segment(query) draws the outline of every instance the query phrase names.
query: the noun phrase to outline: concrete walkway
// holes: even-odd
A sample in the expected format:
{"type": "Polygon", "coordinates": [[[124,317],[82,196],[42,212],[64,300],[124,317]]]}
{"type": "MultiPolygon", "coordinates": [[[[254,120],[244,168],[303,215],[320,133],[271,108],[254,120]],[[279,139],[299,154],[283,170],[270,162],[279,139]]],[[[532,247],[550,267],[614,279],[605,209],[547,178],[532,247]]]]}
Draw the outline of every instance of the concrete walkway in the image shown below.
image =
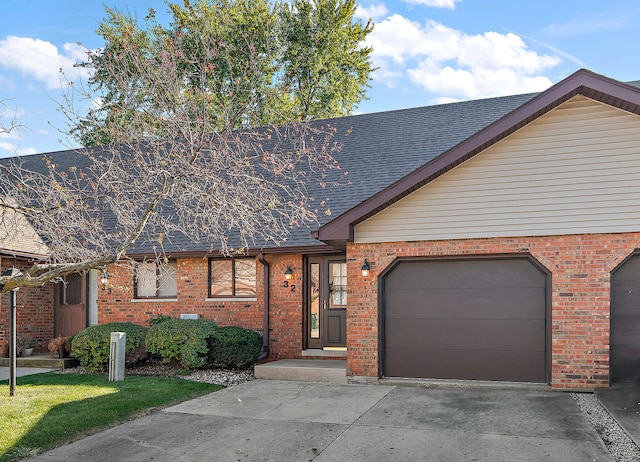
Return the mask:
{"type": "Polygon", "coordinates": [[[352,385],[254,380],[143,417],[44,454],[32,460],[37,461],[155,461],[318,461],[475,461],[480,462],[561,460],[565,462],[612,461],[604,445],[569,394],[543,390],[484,388],[429,388],[376,385],[352,385]]]}
{"type": "MultiPolygon", "coordinates": [[[[19,377],[27,375],[37,374],[38,373],[49,372],[56,369],[43,368],[27,367],[16,367],[16,376],[19,377]]],[[[9,380],[10,376],[10,368],[6,367],[0,366],[0,380],[9,380]]]]}

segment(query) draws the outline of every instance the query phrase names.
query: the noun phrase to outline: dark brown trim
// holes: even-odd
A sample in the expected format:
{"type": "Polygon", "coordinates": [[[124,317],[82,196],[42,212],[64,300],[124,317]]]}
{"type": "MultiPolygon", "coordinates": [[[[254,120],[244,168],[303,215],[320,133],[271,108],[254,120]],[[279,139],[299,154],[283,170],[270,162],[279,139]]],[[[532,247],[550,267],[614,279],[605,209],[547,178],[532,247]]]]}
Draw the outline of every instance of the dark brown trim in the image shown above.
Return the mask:
{"type": "Polygon", "coordinates": [[[526,259],[542,272],[545,276],[545,344],[546,350],[545,367],[546,383],[551,384],[552,357],[552,273],[534,257],[528,252],[521,253],[466,255],[458,255],[403,257],[396,257],[378,276],[378,378],[384,378],[385,352],[385,341],[384,337],[385,327],[385,278],[400,262],[415,261],[482,260],[515,259],[526,259]]]}
{"type": "Polygon", "coordinates": [[[317,234],[319,240],[336,245],[341,241],[353,241],[353,227],[460,164],[474,156],[578,94],[635,114],[640,114],[640,89],[594,73],[585,69],[581,69],[532,99],[508,114],[385,189],[320,228],[317,234]]]}
{"type": "Polygon", "coordinates": [[[263,344],[262,351],[257,360],[257,362],[262,361],[268,357],[270,352],[270,330],[269,317],[270,295],[270,265],[261,252],[257,257],[259,262],[263,265],[263,344]]]}

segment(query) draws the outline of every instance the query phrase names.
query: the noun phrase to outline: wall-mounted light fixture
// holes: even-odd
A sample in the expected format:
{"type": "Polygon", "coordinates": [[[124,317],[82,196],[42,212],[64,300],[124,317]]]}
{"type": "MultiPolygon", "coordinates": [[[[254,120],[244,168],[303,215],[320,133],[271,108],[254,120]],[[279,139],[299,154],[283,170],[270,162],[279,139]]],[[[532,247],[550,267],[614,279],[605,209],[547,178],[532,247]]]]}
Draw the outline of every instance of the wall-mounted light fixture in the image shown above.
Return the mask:
{"type": "Polygon", "coordinates": [[[291,280],[293,276],[293,272],[290,266],[287,266],[287,268],[284,273],[284,274],[286,280],[291,280]]]}
{"type": "Polygon", "coordinates": [[[101,276],[101,280],[102,290],[106,290],[107,287],[106,287],[109,281],[109,274],[105,271],[104,270],[101,276]]]}
{"type": "Polygon", "coordinates": [[[365,277],[369,276],[370,270],[370,265],[365,258],[364,263],[361,268],[361,272],[363,277],[365,277]]]}

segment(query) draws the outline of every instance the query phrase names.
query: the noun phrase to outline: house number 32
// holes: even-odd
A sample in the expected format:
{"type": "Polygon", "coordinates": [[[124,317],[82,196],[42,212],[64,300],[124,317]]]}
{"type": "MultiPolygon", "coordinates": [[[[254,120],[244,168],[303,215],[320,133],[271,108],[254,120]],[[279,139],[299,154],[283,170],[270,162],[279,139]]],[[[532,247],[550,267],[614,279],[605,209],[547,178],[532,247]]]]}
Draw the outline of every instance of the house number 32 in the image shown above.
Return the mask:
{"type": "Polygon", "coordinates": [[[290,288],[291,293],[292,292],[295,292],[296,286],[295,284],[289,284],[289,281],[287,280],[285,280],[283,286],[286,288],[290,288]]]}

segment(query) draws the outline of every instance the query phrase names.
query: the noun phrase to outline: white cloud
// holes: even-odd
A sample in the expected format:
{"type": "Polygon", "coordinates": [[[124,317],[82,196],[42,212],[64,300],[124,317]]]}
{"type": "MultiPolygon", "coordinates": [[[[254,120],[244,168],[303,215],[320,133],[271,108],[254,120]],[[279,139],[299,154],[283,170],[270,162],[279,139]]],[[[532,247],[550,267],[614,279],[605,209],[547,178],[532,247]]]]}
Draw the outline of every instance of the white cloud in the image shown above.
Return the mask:
{"type": "Polygon", "coordinates": [[[62,55],[56,46],[49,42],[28,37],[7,36],[5,40],[0,40],[0,65],[19,70],[24,74],[44,83],[47,88],[59,88],[61,80],[60,70],[70,77],[75,77],[79,71],[73,67],[76,62],[86,57],[80,45],[67,43],[63,47],[62,55]]]}
{"type": "Polygon", "coordinates": [[[20,149],[18,145],[10,143],[0,142],[0,157],[10,157],[18,155],[18,156],[23,155],[28,155],[37,153],[37,150],[33,148],[28,148],[20,149]],[[2,153],[3,151],[6,151],[3,156],[2,153]]]}
{"type": "Polygon", "coordinates": [[[371,19],[375,21],[387,15],[388,11],[387,7],[382,3],[373,4],[366,6],[359,4],[356,9],[355,17],[365,21],[371,19]]]}
{"type": "Polygon", "coordinates": [[[437,97],[439,98],[434,98],[432,102],[434,104],[443,104],[456,103],[461,101],[461,100],[457,98],[441,97],[437,97]]]}
{"type": "MultiPolygon", "coordinates": [[[[19,139],[19,135],[17,131],[17,130],[6,131],[2,130],[4,131],[0,131],[0,139],[19,139]]],[[[9,125],[5,125],[6,128],[9,125]]]]}
{"type": "Polygon", "coordinates": [[[429,7],[455,9],[455,3],[462,0],[405,0],[407,3],[414,4],[424,5],[429,7]]]}
{"type": "Polygon", "coordinates": [[[378,23],[369,38],[367,44],[373,46],[373,59],[383,72],[376,77],[389,86],[395,85],[394,79],[400,73],[408,76],[412,82],[448,100],[478,98],[542,90],[549,87],[553,82],[542,74],[559,64],[561,60],[557,55],[542,55],[527,47],[522,38],[513,33],[502,34],[495,32],[473,35],[456,30],[434,21],[421,24],[395,14],[378,23]]]}

